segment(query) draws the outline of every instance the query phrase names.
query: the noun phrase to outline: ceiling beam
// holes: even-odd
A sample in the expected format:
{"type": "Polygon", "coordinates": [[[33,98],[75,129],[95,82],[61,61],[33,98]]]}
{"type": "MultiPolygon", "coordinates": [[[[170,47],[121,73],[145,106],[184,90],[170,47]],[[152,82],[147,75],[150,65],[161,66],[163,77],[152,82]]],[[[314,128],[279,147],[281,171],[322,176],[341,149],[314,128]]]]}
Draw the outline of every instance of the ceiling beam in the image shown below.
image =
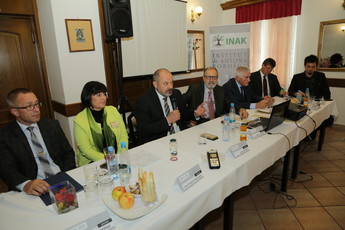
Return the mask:
{"type": "Polygon", "coordinates": [[[221,6],[223,10],[227,10],[239,7],[244,6],[255,4],[257,3],[269,1],[270,0],[233,0],[221,4],[221,6]]]}

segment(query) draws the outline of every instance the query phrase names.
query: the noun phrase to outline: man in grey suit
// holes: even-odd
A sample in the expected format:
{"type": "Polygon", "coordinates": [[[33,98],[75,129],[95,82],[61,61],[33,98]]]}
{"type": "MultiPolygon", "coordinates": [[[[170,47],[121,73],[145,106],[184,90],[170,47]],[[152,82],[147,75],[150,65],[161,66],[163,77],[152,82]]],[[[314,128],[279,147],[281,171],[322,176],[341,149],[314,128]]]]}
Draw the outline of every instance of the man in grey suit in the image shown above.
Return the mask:
{"type": "Polygon", "coordinates": [[[24,191],[28,194],[38,196],[48,191],[50,186],[44,179],[57,173],[75,168],[75,154],[64,134],[57,120],[41,119],[40,114],[40,110],[41,104],[34,93],[30,90],[25,88],[19,88],[11,91],[7,96],[7,102],[11,113],[17,119],[0,130],[0,147],[1,151],[0,170],[0,175],[3,180],[8,186],[10,190],[24,191]]]}
{"type": "MultiPolygon", "coordinates": [[[[197,108],[200,104],[204,103],[203,105],[206,111],[206,116],[200,118],[199,122],[203,122],[220,116],[226,113],[229,113],[230,105],[231,101],[226,98],[224,88],[218,85],[218,72],[216,68],[212,67],[209,67],[204,70],[203,78],[203,82],[191,85],[189,87],[186,93],[182,94],[188,107],[193,109],[197,108]]],[[[247,111],[236,104],[235,105],[236,111],[238,112],[241,118],[246,118],[248,115],[247,111]]]]}

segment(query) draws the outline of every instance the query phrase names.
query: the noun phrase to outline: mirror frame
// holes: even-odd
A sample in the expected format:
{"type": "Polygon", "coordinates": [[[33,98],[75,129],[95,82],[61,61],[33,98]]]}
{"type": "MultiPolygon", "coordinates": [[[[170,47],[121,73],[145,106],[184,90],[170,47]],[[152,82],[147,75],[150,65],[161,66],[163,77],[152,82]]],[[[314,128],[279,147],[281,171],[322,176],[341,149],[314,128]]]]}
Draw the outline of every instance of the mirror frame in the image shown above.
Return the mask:
{"type": "MultiPolygon", "coordinates": [[[[324,30],[326,25],[330,25],[335,24],[345,23],[345,19],[339,19],[341,20],[336,20],[326,21],[320,22],[319,39],[318,47],[318,51],[317,55],[319,59],[320,63],[321,61],[321,52],[323,45],[324,30]]],[[[326,71],[343,72],[345,72],[345,67],[343,68],[330,68],[318,67],[319,70],[326,71]]],[[[342,55],[344,55],[343,53],[342,55]]]]}
{"type": "Polygon", "coordinates": [[[203,58],[203,68],[191,69],[188,70],[191,72],[203,71],[206,67],[205,66],[205,40],[204,31],[200,30],[187,30],[187,34],[202,34],[203,40],[202,42],[203,46],[202,54],[203,58]]]}

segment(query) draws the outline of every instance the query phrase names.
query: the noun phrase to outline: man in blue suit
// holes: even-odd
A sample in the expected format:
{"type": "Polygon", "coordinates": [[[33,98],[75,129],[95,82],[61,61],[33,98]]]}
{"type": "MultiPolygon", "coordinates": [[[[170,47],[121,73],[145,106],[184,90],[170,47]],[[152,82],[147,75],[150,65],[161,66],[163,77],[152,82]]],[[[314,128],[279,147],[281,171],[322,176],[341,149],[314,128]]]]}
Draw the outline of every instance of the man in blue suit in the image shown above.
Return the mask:
{"type": "Polygon", "coordinates": [[[7,96],[7,102],[11,112],[17,119],[0,130],[0,147],[1,151],[0,166],[0,175],[3,180],[8,186],[10,190],[23,191],[30,195],[38,196],[48,191],[50,186],[44,179],[57,173],[75,168],[75,154],[64,134],[57,120],[41,119],[40,114],[40,109],[41,105],[36,96],[31,90],[24,88],[19,88],[11,91],[7,96]],[[35,140],[32,136],[34,132],[35,140]],[[44,158],[44,162],[42,162],[41,158],[44,158]]]}
{"type": "Polygon", "coordinates": [[[235,78],[231,78],[228,82],[223,85],[223,87],[225,90],[226,97],[236,105],[242,108],[251,109],[262,109],[272,105],[274,103],[274,99],[269,96],[265,96],[264,98],[256,96],[248,85],[249,85],[251,72],[249,68],[244,66],[240,66],[236,68],[235,74],[235,78]]]}

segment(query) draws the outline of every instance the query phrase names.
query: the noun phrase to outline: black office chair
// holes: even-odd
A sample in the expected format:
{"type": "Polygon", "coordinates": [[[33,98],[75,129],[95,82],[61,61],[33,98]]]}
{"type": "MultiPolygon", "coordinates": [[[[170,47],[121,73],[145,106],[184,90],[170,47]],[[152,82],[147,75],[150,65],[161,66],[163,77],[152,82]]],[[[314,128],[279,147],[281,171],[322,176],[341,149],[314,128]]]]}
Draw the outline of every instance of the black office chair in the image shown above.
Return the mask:
{"type": "Polygon", "coordinates": [[[136,129],[136,120],[134,116],[134,112],[131,112],[129,116],[127,118],[127,127],[129,131],[128,136],[129,134],[129,148],[133,148],[137,146],[137,139],[138,135],[136,129]]]}

